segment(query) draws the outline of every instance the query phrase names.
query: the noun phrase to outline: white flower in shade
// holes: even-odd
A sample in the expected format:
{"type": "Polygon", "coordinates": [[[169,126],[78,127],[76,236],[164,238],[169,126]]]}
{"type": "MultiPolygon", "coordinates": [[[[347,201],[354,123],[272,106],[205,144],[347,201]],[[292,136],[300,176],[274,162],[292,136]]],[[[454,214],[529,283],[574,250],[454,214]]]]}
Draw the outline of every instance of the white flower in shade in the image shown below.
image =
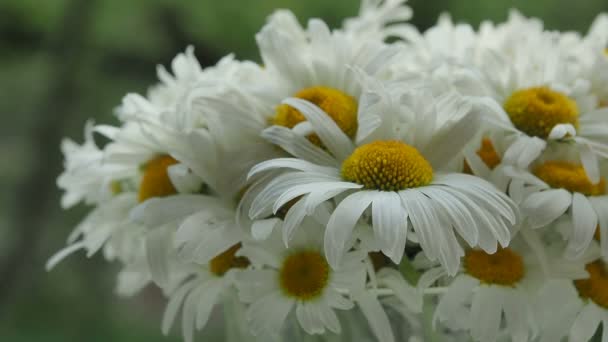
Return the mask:
{"type": "MultiPolygon", "coordinates": [[[[454,25],[448,17],[442,17],[437,25],[421,35],[412,29],[403,36],[414,52],[406,57],[403,63],[397,65],[397,70],[402,69],[417,73],[437,74],[440,66],[446,63],[461,66],[461,70],[445,83],[452,84],[463,94],[492,97],[502,108],[495,108],[484,118],[497,129],[511,134],[511,147],[504,156],[505,162],[520,166],[535,160],[550,142],[575,143],[581,154],[581,161],[592,180],[598,181],[598,160],[608,158],[608,123],[605,119],[606,110],[599,107],[598,94],[607,81],[606,66],[608,62],[597,42],[603,39],[594,30],[590,33],[588,41],[584,42],[579,38],[574,39],[574,43],[564,44],[565,39],[557,33],[544,31],[541,21],[524,17],[516,11],[512,11],[507,22],[496,26],[489,23],[482,24],[478,32],[474,32],[468,24],[454,25]],[[472,80],[481,79],[481,84],[472,80]]],[[[602,27],[602,20],[598,19],[595,27],[602,27]]]]}
{"type": "Polygon", "coordinates": [[[562,34],[562,44],[564,44],[564,50],[569,51],[574,57],[580,65],[583,73],[586,79],[590,80],[591,84],[592,93],[598,98],[600,106],[605,107],[608,103],[608,55],[607,51],[608,41],[608,15],[604,13],[598,15],[591,25],[587,35],[581,38],[579,34],[562,34]]]}
{"type": "Polygon", "coordinates": [[[129,212],[137,203],[136,196],[131,193],[124,193],[116,196],[107,201],[100,204],[92,211],[86,217],[73,231],[68,238],[68,246],[58,252],[47,261],[47,269],[51,269],[66,257],[79,250],[85,250],[89,258],[110,242],[114,245],[113,247],[107,246],[108,250],[105,255],[111,260],[115,258],[125,261],[133,260],[131,250],[123,249],[118,246],[122,243],[133,246],[136,246],[141,236],[134,234],[128,236],[130,238],[127,242],[122,239],[112,240],[113,236],[119,235],[126,238],[127,236],[119,233],[122,231],[134,230],[139,231],[137,225],[130,221],[129,216],[129,212]]]}
{"type": "Polygon", "coordinates": [[[599,177],[598,164],[600,160],[608,157],[608,146],[605,141],[608,134],[608,122],[604,119],[606,110],[598,107],[598,101],[591,88],[591,81],[579,63],[575,63],[563,49],[556,34],[539,30],[531,33],[526,31],[531,22],[513,17],[509,32],[502,38],[505,44],[494,49],[490,49],[486,61],[478,66],[493,90],[493,98],[503,105],[504,113],[496,119],[488,117],[489,121],[504,131],[513,133],[513,144],[505,155],[505,161],[519,166],[525,165],[537,158],[549,142],[566,143],[574,143],[581,155],[580,160],[592,180],[597,181],[599,177]],[[525,41],[518,41],[523,35],[527,36],[525,41]]]}
{"type": "Polygon", "coordinates": [[[168,295],[169,299],[162,322],[162,332],[167,335],[177,315],[182,307],[182,331],[185,342],[193,342],[195,330],[200,330],[204,328],[212,314],[213,308],[220,304],[229,305],[225,303],[228,296],[233,296],[235,282],[238,278],[238,273],[249,265],[249,260],[245,257],[235,255],[242,246],[239,242],[210,259],[208,263],[202,264],[187,262],[181,266],[189,269],[186,278],[179,286],[171,290],[168,295]]]}
{"type": "MultiPolygon", "coordinates": [[[[525,242],[518,238],[509,247],[501,249],[492,254],[476,249],[468,249],[463,259],[462,272],[453,279],[445,292],[440,298],[435,313],[435,319],[454,330],[468,330],[475,341],[497,341],[499,336],[511,337],[513,341],[527,341],[536,338],[539,331],[532,302],[545,280],[545,272],[535,253],[525,242]]],[[[429,269],[423,277],[433,280],[441,277],[445,272],[439,268],[429,269]]],[[[580,271],[574,274],[580,277],[580,271]]]]}
{"type": "Polygon", "coordinates": [[[355,41],[374,40],[380,42],[384,41],[388,37],[395,35],[406,27],[404,22],[412,18],[412,9],[404,4],[408,1],[406,0],[366,0],[361,2],[358,16],[345,19],[343,30],[346,34],[352,35],[355,41]]]}
{"type": "Polygon", "coordinates": [[[173,75],[162,65],[157,65],[157,75],[160,81],[158,84],[150,88],[148,92],[148,97],[151,103],[165,109],[172,110],[179,106],[184,96],[203,76],[204,71],[194,54],[194,48],[189,45],[184,53],[180,53],[171,61],[171,69],[173,75]]]}
{"type": "Polygon", "coordinates": [[[146,245],[148,261],[153,280],[161,286],[168,283],[172,271],[170,262],[172,254],[182,262],[202,264],[208,263],[212,258],[242,241],[245,237],[244,232],[236,223],[235,209],[232,205],[216,197],[206,195],[184,194],[179,194],[162,198],[153,198],[137,206],[131,213],[131,218],[147,227],[149,231],[146,237],[146,245]]]}
{"type": "Polygon", "coordinates": [[[542,324],[542,334],[539,341],[543,342],[556,341],[560,340],[567,336],[570,341],[577,341],[586,342],[592,340],[602,325],[602,332],[600,341],[604,342],[608,341],[608,334],[606,327],[608,327],[608,278],[606,270],[606,262],[601,259],[588,262],[585,268],[588,273],[586,277],[572,281],[562,280],[555,280],[547,283],[544,290],[535,302],[539,310],[538,316],[542,324]]]}
{"type": "MultiPolygon", "coordinates": [[[[245,184],[244,174],[254,165],[265,160],[286,155],[260,137],[261,131],[272,125],[294,128],[302,135],[307,135],[311,127],[305,123],[306,119],[295,109],[281,103],[286,98],[292,96],[317,103],[352,138],[356,132],[357,101],[362,91],[353,68],[361,69],[373,76],[380,74],[398,51],[397,46],[389,46],[371,37],[364,39],[341,30],[331,31],[325,23],[317,19],[310,20],[306,29],[301,26],[293,14],[287,11],[276,11],[256,36],[264,68],[258,67],[262,72],[251,72],[256,76],[247,81],[229,85],[221,96],[211,96],[205,91],[193,90],[188,99],[190,115],[204,117],[210,134],[217,143],[222,154],[231,162],[221,169],[235,175],[221,178],[242,188],[245,184]],[[334,106],[332,98],[339,98],[340,102],[334,106]]],[[[389,1],[381,5],[376,2],[364,5],[365,12],[378,17],[365,20],[381,23],[384,17],[388,20],[405,17],[406,11],[401,9],[401,1],[389,1]],[[389,9],[399,8],[399,12],[389,13],[389,9]]],[[[311,139],[318,142],[318,138],[311,139]]]]}
{"type": "Polygon", "coordinates": [[[343,294],[359,291],[365,286],[365,266],[363,262],[366,254],[355,251],[347,252],[340,268],[332,269],[327,262],[323,250],[322,233],[323,227],[311,220],[302,221],[303,228],[297,232],[288,250],[281,242],[280,234],[275,233],[266,241],[253,243],[245,241],[240,255],[245,256],[251,261],[253,268],[241,272],[237,283],[240,299],[251,304],[245,316],[254,335],[273,337],[279,334],[286,318],[294,308],[297,319],[303,330],[310,334],[322,334],[327,330],[338,334],[341,330],[340,323],[333,309],[346,310],[353,308],[354,303],[343,294]]]}
{"type": "Polygon", "coordinates": [[[325,253],[331,266],[337,267],[355,226],[362,217],[371,221],[374,233],[381,246],[381,251],[398,264],[401,259],[410,225],[415,233],[409,235],[413,240],[418,241],[431,260],[439,259],[452,275],[456,271],[463,252],[454,230],[471,246],[480,246],[490,253],[497,249],[497,241],[503,246],[508,246],[511,225],[516,222],[516,209],[509,199],[486,181],[472,176],[440,171],[459,156],[463,145],[467,143],[476,127],[471,105],[454,93],[437,98],[419,96],[413,105],[407,106],[399,101],[389,101],[382,111],[368,111],[380,115],[367,115],[364,110],[359,111],[358,147],[321,108],[305,100],[292,98],[284,102],[305,116],[326,150],[313,146],[298,146],[300,142],[274,138],[285,134],[282,127],[271,127],[265,133],[272,141],[284,149],[293,153],[296,158],[285,158],[266,161],[254,167],[250,175],[272,170],[287,169],[284,173],[268,182],[264,190],[258,194],[251,207],[250,214],[253,219],[267,217],[290,201],[300,198],[287,212],[283,228],[284,240],[288,241],[304,217],[311,214],[316,207],[327,200],[335,199],[338,203],[329,220],[325,234],[325,253]],[[316,163],[307,161],[315,159],[321,161],[316,163]],[[420,114],[412,119],[412,113],[420,114]],[[435,106],[424,105],[435,102],[435,106]]]}
{"type": "Polygon", "coordinates": [[[94,125],[92,121],[88,121],[85,127],[85,141],[81,146],[69,139],[63,139],[61,148],[65,158],[64,165],[65,170],[57,179],[58,186],[66,192],[62,195],[61,203],[63,208],[69,208],[83,200],[87,204],[98,204],[112,197],[113,193],[118,191],[118,184],[113,182],[113,180],[120,177],[122,171],[119,167],[103,163],[104,152],[97,147],[93,137],[94,129],[94,125]]]}
{"type": "MultiPolygon", "coordinates": [[[[600,237],[608,236],[608,200],[606,182],[603,171],[599,182],[592,182],[580,164],[568,160],[550,159],[540,161],[530,167],[531,171],[527,171],[511,168],[506,169],[507,173],[514,179],[510,186],[511,197],[516,198],[528,225],[533,228],[540,228],[554,222],[565,214],[570,220],[570,229],[567,237],[569,241],[565,254],[571,258],[578,258],[587,250],[597,232],[600,237]]],[[[608,255],[608,239],[601,238],[602,255],[608,255]]]]}

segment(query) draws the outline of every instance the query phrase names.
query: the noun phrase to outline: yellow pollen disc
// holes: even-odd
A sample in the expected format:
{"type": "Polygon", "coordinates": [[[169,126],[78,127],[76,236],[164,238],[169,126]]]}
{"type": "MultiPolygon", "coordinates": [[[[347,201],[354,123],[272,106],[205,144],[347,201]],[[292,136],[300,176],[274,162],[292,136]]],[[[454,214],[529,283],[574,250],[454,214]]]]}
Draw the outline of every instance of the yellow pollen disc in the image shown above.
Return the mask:
{"type": "Polygon", "coordinates": [[[571,99],[564,94],[553,90],[547,87],[537,87],[516,91],[504,102],[504,108],[513,123],[517,128],[530,136],[534,136],[546,139],[554,126],[561,124],[572,124],[577,130],[579,123],[579,111],[576,102],[571,99]]]}
{"type": "Polygon", "coordinates": [[[574,283],[579,293],[582,298],[591,300],[603,308],[608,309],[608,273],[606,269],[606,265],[600,260],[587,264],[586,269],[590,276],[588,279],[575,280],[574,283]]]}
{"type": "Polygon", "coordinates": [[[583,167],[577,164],[565,161],[548,161],[538,166],[534,170],[534,174],[553,188],[562,188],[572,192],[577,192],[589,196],[596,196],[606,194],[606,182],[604,178],[600,179],[599,183],[593,184],[588,177],[583,167]]]}
{"type": "MultiPolygon", "coordinates": [[[[476,152],[480,158],[490,169],[494,169],[497,165],[501,163],[501,158],[496,151],[492,142],[489,138],[483,138],[480,148],[476,152]]],[[[463,170],[464,173],[470,174],[474,173],[465,159],[463,170]]]]}
{"type": "Polygon", "coordinates": [[[319,297],[328,284],[330,268],[324,256],[315,251],[301,251],[290,255],[284,261],[279,273],[280,286],[285,294],[300,300],[310,300],[319,297]]]}
{"type": "Polygon", "coordinates": [[[246,268],[250,264],[249,260],[245,257],[241,256],[235,256],[236,252],[241,248],[241,244],[238,243],[212,259],[209,263],[209,268],[211,272],[217,276],[222,276],[229,270],[235,268],[246,268]]]}
{"type": "Polygon", "coordinates": [[[138,194],[139,202],[143,202],[149,198],[158,197],[164,197],[178,193],[177,192],[170,179],[168,173],[168,167],[178,163],[175,159],[167,155],[163,155],[153,159],[144,165],[143,170],[143,175],[138,194]]]}
{"type": "Polygon", "coordinates": [[[343,162],[341,172],[343,179],[362,185],[367,189],[371,189],[387,191],[396,191],[428,185],[433,180],[433,169],[429,163],[415,148],[400,141],[376,141],[359,147],[343,162]]]}
{"type": "Polygon", "coordinates": [[[495,254],[489,254],[480,250],[468,250],[464,257],[464,267],[467,274],[478,279],[483,283],[490,284],[514,287],[524,276],[525,271],[523,261],[521,256],[517,254],[509,248],[499,249],[495,254]]]}
{"type": "MultiPolygon", "coordinates": [[[[358,106],[356,100],[352,97],[336,89],[318,86],[316,87],[306,88],[295,94],[295,97],[312,102],[328,114],[343,132],[353,139],[357,131],[358,124],[357,119],[357,110],[358,106]]],[[[307,119],[298,110],[286,104],[282,104],[277,107],[275,116],[272,120],[272,124],[292,128],[307,119]]],[[[319,146],[321,145],[319,137],[315,134],[308,137],[310,141],[319,146]]]]}

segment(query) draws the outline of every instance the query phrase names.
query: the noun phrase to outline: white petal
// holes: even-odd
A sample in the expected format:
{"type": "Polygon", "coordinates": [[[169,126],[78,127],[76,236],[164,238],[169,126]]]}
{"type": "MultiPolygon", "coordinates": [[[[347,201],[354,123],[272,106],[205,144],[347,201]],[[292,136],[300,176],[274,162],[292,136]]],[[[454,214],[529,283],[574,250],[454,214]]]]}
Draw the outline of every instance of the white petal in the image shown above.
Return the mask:
{"type": "Polygon", "coordinates": [[[286,247],[288,246],[288,243],[294,235],[295,231],[300,225],[302,221],[306,216],[305,203],[307,195],[293,205],[288,212],[285,218],[283,226],[283,241],[286,247]]]}
{"type": "Polygon", "coordinates": [[[400,262],[404,252],[407,227],[407,212],[402,208],[400,198],[398,194],[394,192],[387,192],[382,191],[375,192],[372,204],[372,216],[373,228],[376,236],[382,245],[382,251],[394,262],[398,264],[400,262]]]}
{"type": "Polygon", "coordinates": [[[601,315],[597,307],[592,304],[587,304],[583,309],[578,316],[571,327],[569,337],[570,341],[578,341],[585,342],[590,340],[593,336],[597,330],[601,319],[601,315]]]}
{"type": "Polygon", "coordinates": [[[377,275],[379,284],[386,286],[394,291],[395,296],[410,310],[415,313],[419,313],[422,312],[423,299],[421,293],[409,284],[398,271],[384,267],[377,275]]]}
{"type": "Polygon", "coordinates": [[[565,213],[572,203],[572,195],[567,191],[563,189],[552,189],[534,193],[527,197],[524,201],[521,206],[523,214],[527,217],[527,221],[533,229],[543,227],[554,221],[565,213]]]}
{"type": "Polygon", "coordinates": [[[592,241],[598,222],[598,218],[589,200],[583,195],[579,193],[574,193],[573,197],[572,206],[573,232],[567,247],[567,255],[571,258],[575,259],[581,256],[592,241]]]}
{"type": "Polygon", "coordinates": [[[503,306],[507,328],[513,341],[529,341],[529,326],[533,326],[534,323],[533,318],[529,313],[530,308],[524,297],[517,293],[513,293],[504,301],[503,306]]]}
{"type": "MultiPolygon", "coordinates": [[[[236,285],[238,290],[239,299],[246,303],[251,303],[268,294],[279,289],[276,280],[278,276],[277,271],[265,269],[267,270],[244,270],[238,273],[236,285]]],[[[248,248],[246,246],[242,248],[248,248]]]]}
{"type": "Polygon", "coordinates": [[[560,124],[556,125],[552,128],[548,137],[549,140],[557,140],[562,139],[568,137],[572,137],[576,136],[576,130],[572,124],[560,124]]]}
{"type": "Polygon", "coordinates": [[[474,295],[471,307],[471,334],[476,340],[485,341],[495,341],[497,338],[500,326],[502,313],[502,305],[503,305],[501,296],[497,296],[498,292],[491,286],[480,286],[474,295]]]}
{"type": "Polygon", "coordinates": [[[597,213],[600,231],[600,238],[601,252],[603,257],[608,257],[608,238],[602,238],[604,237],[608,237],[608,199],[604,196],[599,197],[590,199],[591,203],[594,208],[595,212],[597,213]]]}
{"type": "Polygon", "coordinates": [[[296,316],[302,328],[309,334],[320,334],[324,333],[324,325],[320,315],[317,311],[314,304],[310,302],[305,302],[296,304],[296,316]]]}
{"type": "Polygon", "coordinates": [[[217,199],[202,195],[176,195],[163,198],[152,198],[144,202],[132,210],[131,215],[133,220],[140,222],[149,227],[156,227],[178,219],[183,218],[207,206],[213,205],[217,205],[217,199]]]}
{"type": "Polygon", "coordinates": [[[162,287],[168,283],[169,277],[168,253],[171,242],[171,234],[167,230],[158,228],[152,231],[146,236],[146,255],[152,278],[152,280],[162,287]]]}
{"type": "Polygon", "coordinates": [[[597,156],[593,151],[589,145],[584,143],[579,145],[579,149],[581,161],[582,164],[590,181],[594,184],[600,183],[600,175],[599,162],[597,156]]]}
{"type": "Polygon", "coordinates": [[[196,329],[200,330],[205,326],[209,318],[214,307],[218,300],[222,290],[223,290],[222,281],[218,279],[212,279],[200,285],[201,291],[198,297],[196,298],[198,303],[196,310],[196,329]]]}
{"type": "Polygon", "coordinates": [[[184,284],[180,287],[171,295],[168,303],[164,312],[161,327],[162,325],[162,331],[164,335],[168,335],[170,329],[174,322],[178,312],[186,295],[195,287],[196,283],[191,281],[184,284]]]}
{"type": "MultiPolygon", "coordinates": [[[[306,138],[297,134],[293,131],[285,127],[277,126],[273,126],[266,129],[262,133],[262,137],[268,140],[272,143],[278,145],[286,151],[296,157],[319,165],[330,166],[338,166],[336,160],[330,155],[322,149],[313,144],[306,138]]],[[[307,122],[302,122],[309,125],[311,124],[307,122]]]]}
{"type": "Polygon", "coordinates": [[[338,180],[340,180],[337,169],[330,167],[322,166],[303,160],[295,158],[277,158],[275,159],[268,160],[254,166],[249,172],[247,177],[250,178],[257,174],[274,169],[284,168],[331,176],[338,180]]]}
{"type": "Polygon", "coordinates": [[[251,230],[252,235],[255,240],[260,241],[266,240],[270,236],[273,231],[282,221],[278,218],[270,218],[272,219],[257,220],[252,223],[251,230]]]}
{"type": "Polygon", "coordinates": [[[333,268],[337,268],[340,263],[344,253],[347,247],[346,244],[350,239],[355,225],[363,213],[369,206],[373,198],[367,191],[360,191],[350,195],[343,200],[337,207],[330,218],[325,233],[324,246],[325,254],[329,263],[333,268]]]}
{"type": "Polygon", "coordinates": [[[75,243],[64,248],[59,251],[50,258],[47,262],[45,268],[48,271],[52,270],[56,265],[68,256],[77,251],[86,247],[83,241],[79,242],[75,243]]]}
{"type": "Polygon", "coordinates": [[[291,310],[294,303],[292,299],[286,298],[281,292],[274,292],[263,297],[251,304],[246,313],[246,318],[249,323],[250,329],[253,335],[268,334],[274,335],[279,333],[285,319],[291,310]]]}
{"type": "Polygon", "coordinates": [[[302,113],[313,126],[316,132],[323,143],[332,153],[338,160],[344,160],[351,154],[354,148],[353,144],[349,137],[341,130],[328,114],[312,103],[301,99],[293,98],[287,98],[282,103],[292,106],[302,113]]]}
{"type": "Polygon", "coordinates": [[[390,322],[386,313],[377,298],[369,292],[365,291],[356,295],[357,302],[361,311],[366,318],[373,333],[380,342],[393,342],[395,341],[390,322]]]}
{"type": "Polygon", "coordinates": [[[174,185],[176,190],[180,193],[194,193],[200,190],[201,186],[203,182],[201,178],[189,170],[189,169],[186,165],[179,163],[181,164],[175,164],[168,167],[167,171],[172,184],[174,185]]]}

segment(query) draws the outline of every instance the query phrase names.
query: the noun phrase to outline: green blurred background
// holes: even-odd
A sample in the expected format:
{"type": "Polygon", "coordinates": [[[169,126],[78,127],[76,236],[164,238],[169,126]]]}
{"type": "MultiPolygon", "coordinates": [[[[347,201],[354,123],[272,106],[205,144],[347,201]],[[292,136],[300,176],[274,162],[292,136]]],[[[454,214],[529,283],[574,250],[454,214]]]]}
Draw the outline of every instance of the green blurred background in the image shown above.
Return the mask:
{"type": "MultiPolygon", "coordinates": [[[[272,10],[279,7],[292,9],[299,18],[320,17],[335,28],[344,17],[354,15],[358,9],[358,0],[327,1],[323,0],[205,0],[189,1],[151,0],[1,0],[0,5],[0,142],[0,315],[0,342],[33,341],[127,341],[132,342],[179,341],[178,336],[162,337],[159,328],[163,302],[154,288],[149,288],[136,298],[126,299],[114,297],[113,290],[116,265],[106,264],[98,256],[88,260],[81,255],[70,257],[51,273],[44,272],[44,261],[63,245],[67,235],[88,210],[84,205],[66,212],[60,210],[55,180],[61,169],[60,139],[65,135],[82,142],[82,129],[86,118],[93,118],[100,123],[117,123],[111,112],[127,91],[143,93],[155,80],[155,66],[160,63],[167,65],[176,54],[192,43],[203,66],[213,64],[223,55],[234,51],[239,59],[258,59],[254,36],[272,10]]],[[[414,23],[422,29],[432,26],[440,12],[449,11],[457,21],[464,20],[476,25],[483,19],[504,20],[510,7],[518,8],[527,15],[541,17],[550,29],[585,31],[597,13],[608,10],[607,0],[521,0],[517,1],[499,0],[410,0],[415,12],[414,23]]],[[[218,340],[219,336],[206,334],[198,340],[218,340]]]]}

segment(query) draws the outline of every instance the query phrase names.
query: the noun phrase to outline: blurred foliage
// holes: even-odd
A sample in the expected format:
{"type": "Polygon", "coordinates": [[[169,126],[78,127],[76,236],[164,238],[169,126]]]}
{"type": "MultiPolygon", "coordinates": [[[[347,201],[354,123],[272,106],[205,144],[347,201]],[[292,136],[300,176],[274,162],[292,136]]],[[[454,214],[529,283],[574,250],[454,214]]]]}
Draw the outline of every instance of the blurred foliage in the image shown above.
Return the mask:
{"type": "MultiPolygon", "coordinates": [[[[0,341],[117,341],[179,341],[178,337],[166,338],[160,335],[160,320],[164,303],[153,287],[133,299],[117,298],[112,291],[116,266],[106,264],[98,257],[87,259],[80,255],[70,258],[51,273],[44,272],[44,261],[62,246],[68,233],[85,214],[88,208],[82,206],[67,212],[59,210],[60,193],[55,189],[54,180],[61,170],[60,137],[67,136],[81,142],[84,123],[87,118],[106,123],[116,123],[111,112],[126,92],[144,92],[155,80],[155,65],[161,63],[167,65],[175,54],[191,43],[204,66],[212,64],[225,54],[233,52],[241,59],[258,59],[254,36],[270,13],[277,8],[289,8],[300,18],[320,17],[334,27],[345,17],[357,14],[358,1],[290,0],[209,0],[187,1],[155,0],[3,0],[0,4],[0,112],[4,121],[0,128],[0,189],[0,266],[11,272],[0,274],[0,341]]],[[[567,0],[470,0],[464,1],[410,0],[416,14],[412,22],[422,29],[432,25],[440,12],[450,12],[455,20],[478,24],[483,20],[505,20],[509,8],[518,7],[524,14],[542,18],[550,29],[585,31],[598,12],[608,10],[608,3],[604,0],[571,1],[567,0]]],[[[206,334],[204,340],[216,340],[220,337],[206,334]]]]}

